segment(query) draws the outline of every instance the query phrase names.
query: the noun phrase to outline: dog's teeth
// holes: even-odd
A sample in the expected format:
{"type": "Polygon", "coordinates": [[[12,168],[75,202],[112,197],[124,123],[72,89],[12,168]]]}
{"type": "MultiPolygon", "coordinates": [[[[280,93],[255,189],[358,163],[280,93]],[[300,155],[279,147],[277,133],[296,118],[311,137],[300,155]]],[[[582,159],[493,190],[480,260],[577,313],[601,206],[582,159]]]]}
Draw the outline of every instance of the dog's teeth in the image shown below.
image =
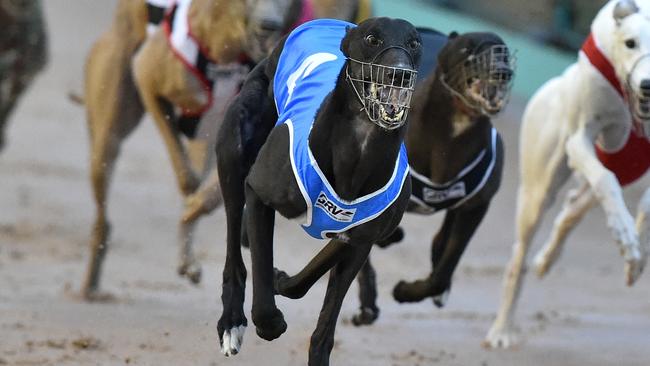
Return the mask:
{"type": "Polygon", "coordinates": [[[401,120],[403,115],[404,115],[404,109],[401,109],[394,117],[390,117],[387,113],[383,105],[381,106],[380,107],[380,116],[384,121],[391,122],[396,122],[401,120]]]}

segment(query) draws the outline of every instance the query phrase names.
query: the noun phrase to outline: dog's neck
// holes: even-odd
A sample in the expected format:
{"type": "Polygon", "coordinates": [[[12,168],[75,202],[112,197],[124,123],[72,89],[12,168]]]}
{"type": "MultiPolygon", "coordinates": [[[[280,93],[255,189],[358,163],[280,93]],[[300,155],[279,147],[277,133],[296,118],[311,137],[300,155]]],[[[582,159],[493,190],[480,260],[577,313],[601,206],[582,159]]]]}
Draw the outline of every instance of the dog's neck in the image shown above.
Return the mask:
{"type": "Polygon", "coordinates": [[[309,138],[309,146],[320,168],[336,192],[342,199],[350,201],[380,189],[388,182],[393,172],[407,125],[391,131],[385,130],[369,120],[343,71],[339,76],[335,88],[326,98],[317,114],[309,138]]]}
{"type": "Polygon", "coordinates": [[[441,73],[439,69],[424,82],[415,93],[413,102],[414,108],[411,115],[409,128],[406,139],[410,165],[419,173],[428,177],[434,182],[443,183],[452,179],[489,144],[492,125],[488,117],[473,111],[463,104],[458,98],[453,96],[442,84],[440,79],[441,73]]]}

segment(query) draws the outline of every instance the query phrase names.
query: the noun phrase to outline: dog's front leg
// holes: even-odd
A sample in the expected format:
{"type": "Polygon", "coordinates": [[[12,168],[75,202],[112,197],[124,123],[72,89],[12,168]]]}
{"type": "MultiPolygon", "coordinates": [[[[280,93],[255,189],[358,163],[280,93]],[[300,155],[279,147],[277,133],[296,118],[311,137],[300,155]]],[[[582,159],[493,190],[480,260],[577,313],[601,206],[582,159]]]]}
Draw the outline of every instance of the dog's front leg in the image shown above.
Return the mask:
{"type": "Polygon", "coordinates": [[[328,271],[343,259],[347,254],[349,244],[341,240],[333,239],[295,276],[288,276],[285,272],[278,270],[275,271],[274,286],[276,293],[285,297],[295,299],[302,298],[315,283],[319,279],[328,271]]]}
{"type": "Polygon", "coordinates": [[[637,210],[637,218],[636,223],[637,231],[639,235],[640,247],[644,262],[647,256],[650,251],[650,187],[644,193],[639,203],[637,210]]]}
{"type": "Polygon", "coordinates": [[[425,298],[432,296],[434,303],[437,307],[443,307],[446,303],[450,289],[452,276],[466,247],[485,215],[489,206],[489,202],[470,208],[461,208],[448,211],[440,232],[433,241],[432,248],[432,271],[429,277],[412,283],[401,282],[396,285],[393,293],[397,301],[404,302],[420,301],[425,298]]]}
{"type": "Polygon", "coordinates": [[[361,244],[351,243],[348,251],[348,255],[331,270],[329,280],[323,306],[318,321],[316,329],[311,337],[308,366],[325,366],[329,365],[330,354],[334,344],[334,336],[336,324],[343,300],[347,292],[352,281],[366,261],[373,243],[365,243],[361,244]]]}
{"type": "Polygon", "coordinates": [[[246,187],[246,222],[251,254],[253,289],[252,317],[258,336],[269,341],[276,339],[286,331],[287,326],[282,313],[277,307],[275,301],[273,255],[273,238],[275,211],[264,203],[251,186],[247,182],[246,187]]]}
{"type": "Polygon", "coordinates": [[[195,191],[200,184],[200,180],[193,170],[187,153],[181,141],[178,133],[174,128],[171,120],[174,116],[173,106],[168,102],[160,98],[170,94],[168,89],[178,86],[172,82],[160,80],[160,76],[172,72],[180,73],[185,72],[184,67],[179,61],[169,65],[164,64],[164,72],[160,74],[160,56],[166,52],[166,40],[159,38],[154,38],[147,41],[135,55],[132,62],[133,76],[144,106],[154,121],[162,137],[168,152],[177,180],[179,188],[184,195],[188,195],[195,191]]]}
{"type": "Polygon", "coordinates": [[[576,132],[567,142],[566,149],[569,160],[569,166],[583,175],[589,183],[597,199],[605,211],[608,226],[615,240],[621,249],[621,253],[625,260],[626,283],[630,286],[639,278],[645,264],[645,258],[642,254],[633,219],[625,204],[621,188],[614,174],[603,166],[596,156],[594,145],[595,137],[594,133],[583,127],[576,132]]]}

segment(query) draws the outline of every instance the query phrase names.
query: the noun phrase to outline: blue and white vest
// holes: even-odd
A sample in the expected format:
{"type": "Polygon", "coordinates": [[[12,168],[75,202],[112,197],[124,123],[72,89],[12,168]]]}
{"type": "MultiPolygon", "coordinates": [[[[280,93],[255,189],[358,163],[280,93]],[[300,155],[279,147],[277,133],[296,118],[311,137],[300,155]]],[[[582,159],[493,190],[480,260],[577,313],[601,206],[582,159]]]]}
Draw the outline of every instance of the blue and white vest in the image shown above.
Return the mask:
{"type": "MultiPolygon", "coordinates": [[[[345,37],[347,27],[356,27],[352,23],[329,19],[320,19],[303,24],[292,32],[287,39],[280,57],[274,79],[274,90],[278,119],[277,125],[286,123],[290,136],[290,159],[294,175],[307,206],[306,217],[301,227],[311,236],[320,239],[328,238],[334,234],[343,232],[376,218],[392,204],[400,194],[409,171],[405,146],[402,144],[390,180],[379,190],[351,201],[345,201],[339,197],[320,169],[309,148],[309,135],[317,112],[326,96],[333,90],[346,59],[340,49],[341,40],[345,37]]],[[[355,99],[349,103],[358,103],[355,99]]]]}

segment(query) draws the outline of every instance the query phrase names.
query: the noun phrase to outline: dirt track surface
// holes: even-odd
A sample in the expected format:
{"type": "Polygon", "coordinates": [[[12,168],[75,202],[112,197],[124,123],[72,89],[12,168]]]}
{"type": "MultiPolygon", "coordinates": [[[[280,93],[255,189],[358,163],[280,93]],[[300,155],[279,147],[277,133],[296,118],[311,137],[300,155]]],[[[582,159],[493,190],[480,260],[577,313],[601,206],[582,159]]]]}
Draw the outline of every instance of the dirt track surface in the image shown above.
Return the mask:
{"type": "MultiPolygon", "coordinates": [[[[289,325],[287,333],[272,343],[259,339],[249,327],[241,354],[228,360],[219,353],[216,323],[221,310],[220,297],[221,272],[224,258],[225,218],[222,209],[201,222],[195,238],[204,267],[203,284],[194,287],[176,275],[176,223],[182,207],[167,155],[152,122],[148,118],[126,143],[112,185],[109,211],[113,226],[111,243],[104,271],[103,288],[115,296],[113,303],[85,304],[77,298],[88,255],[87,244],[94,212],[88,180],[88,142],[83,109],[67,101],[67,91],[81,89],[83,61],[91,43],[111,19],[114,1],[45,1],[51,40],[51,63],[26,95],[11,122],[7,148],[0,159],[0,365],[305,365],[310,334],[315,326],[326,284],[322,279],[302,301],[278,300],[289,325]]],[[[623,285],[623,261],[605,229],[603,214],[595,209],[572,236],[557,267],[541,282],[529,276],[517,316],[526,342],[513,351],[487,351],[479,347],[497,309],[503,268],[509,257],[513,234],[513,215],[515,202],[518,122],[524,104],[516,100],[496,124],[505,139],[508,155],[504,184],[487,217],[462,260],[447,308],[438,311],[429,300],[415,305],[398,306],[389,294],[398,279],[411,279],[427,274],[429,243],[442,217],[406,216],[407,239],[400,245],[372,253],[379,278],[381,317],[373,327],[355,328],[348,320],[357,307],[355,284],[343,305],[332,360],[332,365],[455,365],[462,366],[549,365],[572,366],[647,365],[650,358],[650,275],[646,274],[633,289],[623,285]]],[[[276,248],[278,266],[294,273],[323,245],[306,237],[300,228],[282,219],[277,222],[276,248]]],[[[626,194],[633,210],[645,184],[631,187],[626,194]]],[[[534,248],[538,248],[551,220],[548,215],[534,248]]],[[[248,291],[246,309],[250,310],[248,291]]]]}

